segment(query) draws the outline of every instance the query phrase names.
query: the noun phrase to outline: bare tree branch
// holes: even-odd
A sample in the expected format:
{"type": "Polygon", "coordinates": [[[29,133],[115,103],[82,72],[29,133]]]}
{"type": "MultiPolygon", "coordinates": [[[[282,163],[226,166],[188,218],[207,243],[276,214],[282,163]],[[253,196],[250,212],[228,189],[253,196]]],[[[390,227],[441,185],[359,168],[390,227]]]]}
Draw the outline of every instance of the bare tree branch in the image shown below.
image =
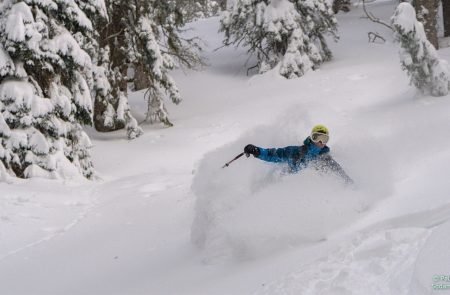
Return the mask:
{"type": "Polygon", "coordinates": [[[367,17],[372,21],[376,23],[378,23],[394,31],[392,27],[388,24],[384,22],[378,18],[374,16],[374,15],[367,11],[366,6],[366,0],[362,0],[363,5],[363,9],[367,17]]]}
{"type": "Polygon", "coordinates": [[[373,43],[377,43],[375,42],[377,38],[383,41],[384,44],[386,42],[385,38],[380,35],[380,34],[372,32],[369,32],[368,34],[369,42],[373,43]]]}

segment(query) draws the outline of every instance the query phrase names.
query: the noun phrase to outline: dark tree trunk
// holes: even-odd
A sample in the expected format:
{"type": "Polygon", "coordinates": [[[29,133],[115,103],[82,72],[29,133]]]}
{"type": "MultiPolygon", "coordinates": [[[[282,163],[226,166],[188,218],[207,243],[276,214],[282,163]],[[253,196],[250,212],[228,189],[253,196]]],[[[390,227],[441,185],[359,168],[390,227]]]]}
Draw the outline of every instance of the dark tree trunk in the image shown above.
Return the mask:
{"type": "Polygon", "coordinates": [[[219,5],[221,10],[224,11],[226,10],[227,6],[227,0],[217,0],[217,1],[219,5]]]}
{"type": "MultiPolygon", "coordinates": [[[[123,129],[125,126],[124,122],[118,121],[116,119],[112,125],[105,125],[104,115],[107,110],[107,105],[106,101],[103,101],[99,99],[95,99],[94,104],[94,126],[97,131],[102,132],[109,132],[121,129],[123,129]]],[[[115,110],[118,108],[119,99],[115,99],[113,102],[109,101],[115,110]]],[[[120,97],[120,92],[119,94],[116,88],[111,95],[116,98],[120,97]]]]}
{"type": "Polygon", "coordinates": [[[334,13],[336,14],[340,11],[348,12],[350,11],[350,7],[351,5],[350,0],[334,0],[333,3],[332,8],[334,13]]]}
{"type": "Polygon", "coordinates": [[[442,0],[443,13],[444,31],[444,35],[445,37],[449,37],[450,35],[450,1],[448,0],[442,0]]]}
{"type": "Polygon", "coordinates": [[[144,65],[140,64],[136,65],[134,69],[135,71],[133,80],[134,84],[134,90],[136,91],[149,88],[151,84],[150,85],[149,75],[145,69],[144,65]]]}
{"type": "Polygon", "coordinates": [[[122,22],[126,9],[120,5],[115,5],[118,1],[107,0],[105,3],[110,10],[108,11],[110,22],[107,24],[103,24],[103,29],[100,33],[100,38],[99,42],[100,48],[104,48],[108,46],[110,50],[110,70],[114,70],[114,77],[108,77],[111,87],[112,92],[111,93],[112,99],[107,101],[97,96],[94,103],[94,125],[96,130],[100,132],[107,132],[125,128],[124,122],[118,122],[117,120],[111,125],[105,125],[104,115],[109,102],[116,111],[118,106],[122,91],[126,96],[127,90],[127,83],[126,79],[127,71],[127,64],[125,52],[123,50],[125,41],[124,30],[124,26],[122,22]]]}
{"type": "MultiPolygon", "coordinates": [[[[433,46],[437,49],[439,48],[438,42],[437,29],[437,13],[439,5],[439,0],[415,0],[415,7],[417,15],[418,20],[422,22],[424,26],[427,38],[433,46]]],[[[449,0],[444,0],[447,1],[449,0]]]]}

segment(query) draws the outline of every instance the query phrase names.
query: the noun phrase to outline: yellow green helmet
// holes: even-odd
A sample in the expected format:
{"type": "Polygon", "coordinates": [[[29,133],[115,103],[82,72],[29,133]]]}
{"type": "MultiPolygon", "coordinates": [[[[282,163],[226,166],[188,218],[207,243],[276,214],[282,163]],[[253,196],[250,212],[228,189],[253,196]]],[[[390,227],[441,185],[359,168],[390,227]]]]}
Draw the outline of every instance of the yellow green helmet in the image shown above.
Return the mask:
{"type": "Polygon", "coordinates": [[[312,129],[311,134],[314,133],[322,133],[328,135],[329,135],[329,133],[328,128],[323,125],[322,125],[318,124],[320,125],[315,125],[312,129]]]}

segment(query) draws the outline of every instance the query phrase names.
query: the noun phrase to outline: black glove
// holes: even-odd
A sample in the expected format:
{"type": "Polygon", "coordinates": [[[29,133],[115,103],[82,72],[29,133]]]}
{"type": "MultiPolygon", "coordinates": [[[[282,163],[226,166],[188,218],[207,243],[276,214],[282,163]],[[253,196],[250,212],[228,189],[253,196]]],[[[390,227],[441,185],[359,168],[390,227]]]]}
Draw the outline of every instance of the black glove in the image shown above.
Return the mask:
{"type": "Polygon", "coordinates": [[[257,147],[251,144],[247,144],[244,149],[244,153],[245,153],[247,157],[251,154],[255,157],[258,157],[260,154],[260,149],[257,147]]]}

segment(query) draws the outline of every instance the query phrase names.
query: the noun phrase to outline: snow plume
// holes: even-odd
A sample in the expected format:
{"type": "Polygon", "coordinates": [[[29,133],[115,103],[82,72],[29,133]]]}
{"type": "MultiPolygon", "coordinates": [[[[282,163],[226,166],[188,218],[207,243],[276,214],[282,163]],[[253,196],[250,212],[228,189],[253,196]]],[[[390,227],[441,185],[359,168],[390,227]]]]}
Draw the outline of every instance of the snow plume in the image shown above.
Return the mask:
{"type": "Polygon", "coordinates": [[[450,72],[446,61],[439,59],[438,54],[432,44],[428,41],[422,24],[416,20],[416,13],[414,7],[408,3],[404,2],[399,4],[391,20],[395,33],[395,38],[401,45],[400,56],[402,67],[407,72],[410,77],[411,81],[419,90],[426,94],[430,94],[434,96],[443,96],[448,94],[450,79],[450,72]]]}
{"type": "Polygon", "coordinates": [[[338,176],[308,168],[297,174],[286,174],[284,165],[264,162],[257,159],[244,157],[234,162],[227,168],[221,169],[222,165],[236,154],[242,151],[244,146],[249,143],[264,147],[281,147],[301,144],[312,124],[299,118],[308,118],[307,114],[300,115],[297,109],[283,116],[276,125],[258,128],[235,142],[206,155],[200,164],[194,180],[192,189],[197,197],[194,220],[191,231],[191,241],[202,250],[206,262],[211,263],[227,260],[242,260],[251,259],[277,252],[284,249],[321,241],[345,226],[357,220],[377,201],[389,195],[391,188],[390,168],[383,166],[387,157],[381,148],[375,143],[362,146],[361,142],[377,142],[368,138],[359,142],[331,143],[332,155],[354,179],[356,186],[347,188],[338,176]],[[351,158],[346,154],[357,148],[358,153],[353,153],[351,158]],[[304,134],[298,134],[298,130],[305,130],[304,134]]]}

